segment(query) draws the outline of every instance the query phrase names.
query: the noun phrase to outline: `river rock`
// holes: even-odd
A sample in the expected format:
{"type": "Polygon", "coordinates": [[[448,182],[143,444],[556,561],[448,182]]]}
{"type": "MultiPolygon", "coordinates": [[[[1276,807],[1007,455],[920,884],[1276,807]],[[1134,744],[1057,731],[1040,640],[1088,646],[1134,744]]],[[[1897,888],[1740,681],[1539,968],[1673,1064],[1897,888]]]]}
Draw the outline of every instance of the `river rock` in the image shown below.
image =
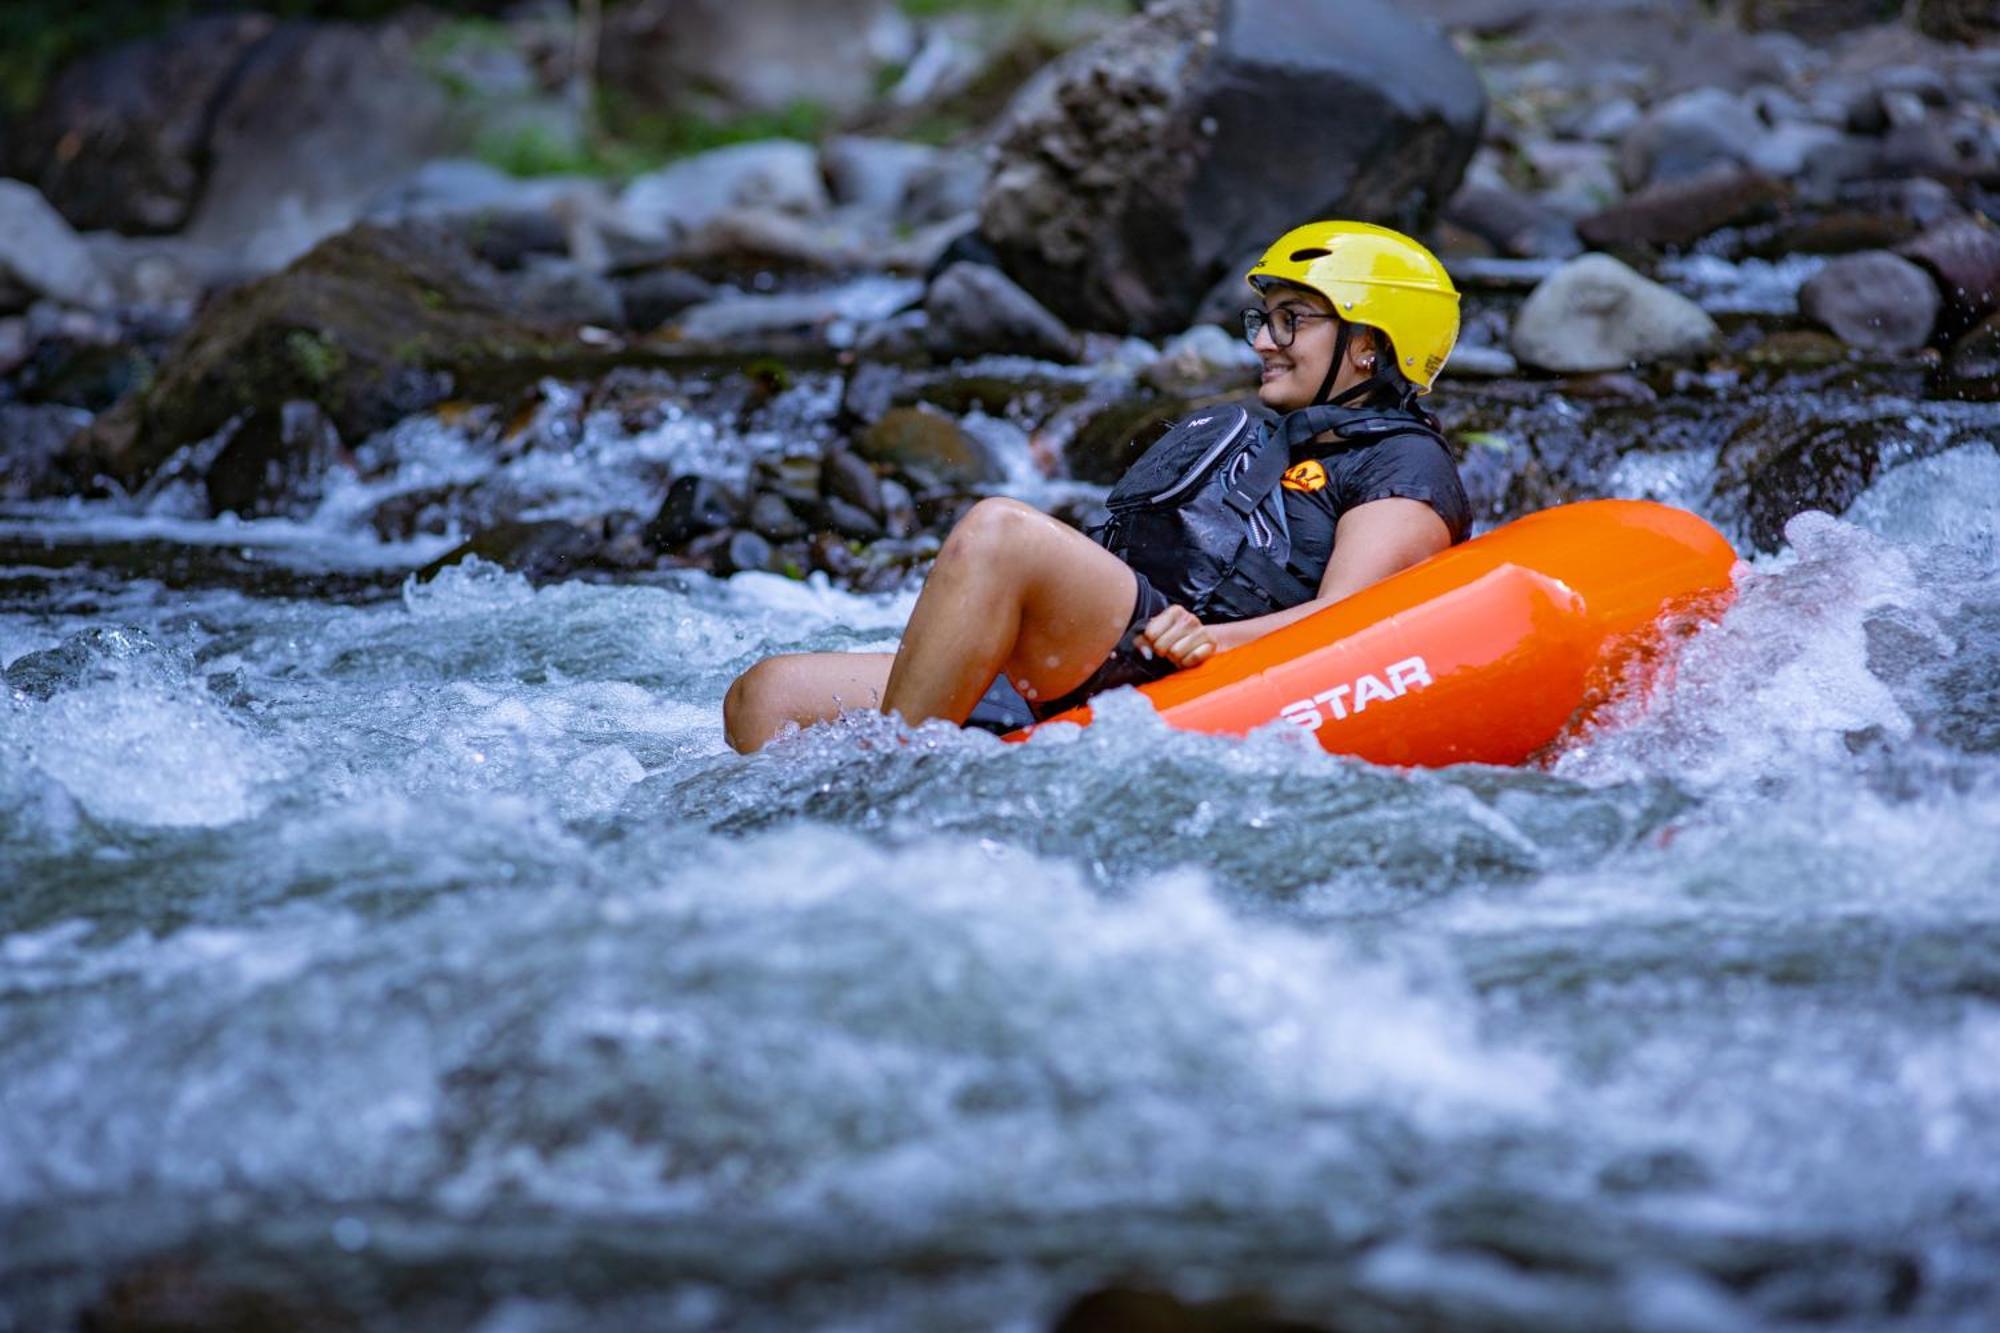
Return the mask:
{"type": "Polygon", "coordinates": [[[558,581],[613,563],[604,558],[605,540],[595,526],[557,519],[504,521],[482,531],[418,571],[418,580],[426,582],[444,569],[471,557],[486,560],[522,575],[537,584],[558,581]]]}
{"type": "Polygon", "coordinates": [[[982,155],[973,152],[945,150],[911,174],[898,204],[897,221],[905,226],[919,228],[958,219],[968,219],[978,211],[991,170],[982,155]]]}
{"type": "Polygon", "coordinates": [[[1966,218],[1927,231],[1899,248],[1897,252],[1925,269],[1935,278],[1943,303],[1938,332],[1946,339],[1975,325],[2000,303],[2000,230],[1980,219],[1966,218]]]}
{"type": "Polygon", "coordinates": [[[189,19],[157,37],[125,44],[75,62],[59,76],[34,110],[8,129],[7,172],[35,185],[72,224],[80,228],[145,233],[173,232],[184,224],[201,190],[211,117],[249,51],[271,34],[275,21],[260,13],[189,19]]]}
{"type": "Polygon", "coordinates": [[[1694,176],[1714,166],[1745,163],[1748,147],[1762,137],[1766,130],[1753,109],[1737,96],[1720,88],[1700,88],[1669,99],[1652,108],[1624,137],[1620,145],[1620,172],[1628,188],[1694,176]]]}
{"type": "Polygon", "coordinates": [[[1158,357],[1141,371],[1141,381],[1163,392],[1189,398],[1247,388],[1256,384],[1262,361],[1241,337],[1213,324],[1202,324],[1163,344],[1158,357]]]}
{"type": "Polygon", "coordinates": [[[781,543],[790,541],[806,536],[810,529],[785,500],[776,494],[765,493],[755,497],[747,520],[753,530],[771,541],[781,543]]]}
{"type": "Polygon", "coordinates": [[[2000,313],[1995,313],[1954,342],[1940,367],[1940,377],[1960,396],[1992,399],[2000,396],[2000,313]]]}
{"type": "Polygon", "coordinates": [[[1724,443],[1716,465],[1714,492],[1718,504],[1740,504],[1748,515],[1751,540],[1757,550],[1772,551],[1784,545],[1784,526],[1795,515],[1811,508],[1839,515],[1867,488],[1880,469],[1883,445],[1901,429],[1899,420],[1831,420],[1798,416],[1782,407],[1747,415],[1724,443]]]}
{"type": "Polygon", "coordinates": [[[609,329],[622,328],[627,321],[619,291],[609,279],[569,259],[552,256],[538,256],[531,259],[510,282],[519,310],[537,321],[554,324],[589,325],[609,329]]]}
{"type": "Polygon", "coordinates": [[[1851,346],[1871,351],[1895,354],[1913,351],[1929,339],[1941,307],[1937,288],[1925,271],[1910,261],[1884,251],[1867,251],[1833,259],[1800,288],[1799,309],[1805,317],[1830,330],[1851,346]]]}
{"type": "Polygon", "coordinates": [[[951,487],[965,487],[1000,480],[1000,473],[984,447],[952,418],[922,407],[900,407],[887,410],[853,442],[859,456],[907,475],[951,487]]]}
{"type": "Polygon", "coordinates": [[[942,156],[943,150],[930,145],[853,135],[840,135],[831,139],[820,149],[820,164],[834,204],[859,208],[888,218],[897,215],[913,179],[942,156]]]}
{"type": "Polygon", "coordinates": [[[86,476],[103,474],[134,488],[179,447],[211,436],[238,413],[306,398],[321,404],[344,439],[356,440],[450,396],[454,388],[495,390],[534,381],[549,363],[575,356],[576,343],[520,319],[496,276],[479,266],[450,233],[430,225],[388,229],[364,226],[328,240],[284,271],[236,289],[210,302],[170,352],[154,381],[124,398],[80,439],[76,464],[86,476]]]}
{"type": "Polygon", "coordinates": [[[682,546],[697,537],[728,528],[743,518],[741,501],[730,489],[714,479],[695,474],[678,477],[671,483],[659,510],[645,530],[646,539],[658,548],[664,550],[682,546]]]}
{"type": "Polygon", "coordinates": [[[1245,253],[1314,215],[1364,217],[1408,224],[1451,195],[1475,146],[1486,102],[1477,75],[1442,36],[1387,0],[1349,0],[1337,6],[1284,0],[1163,0],[1096,42],[1072,52],[1022,91],[996,132],[997,158],[981,211],[981,227],[1012,276],[1070,325],[1159,337],[1187,327],[1200,300],[1245,253]],[[1335,125],[1366,131],[1328,133],[1335,125]]]}
{"type": "Polygon", "coordinates": [[[643,106],[676,108],[685,111],[781,111],[806,103],[840,116],[860,109],[875,97],[881,70],[909,58],[914,50],[914,31],[895,0],[712,0],[634,0],[608,8],[600,61],[603,81],[643,106]]]}
{"type": "Polygon", "coordinates": [[[863,541],[872,541],[886,536],[886,529],[880,520],[872,513],[840,497],[830,495],[822,498],[818,510],[819,523],[822,527],[845,537],[863,541]]]}
{"type": "Polygon", "coordinates": [[[372,198],[422,164],[454,147],[459,132],[446,91],[417,61],[411,33],[396,25],[369,27],[341,24],[285,23],[248,53],[215,113],[206,141],[207,176],[186,228],[188,239],[232,253],[248,274],[275,270],[360,218],[372,198]]]}
{"type": "Polygon", "coordinates": [[[1113,485],[1135,461],[1176,422],[1186,416],[1195,403],[1182,397],[1151,394],[1120,398],[1097,407],[1083,420],[1065,446],[1064,459],[1070,476],[1098,485],[1113,485]]]}
{"type": "Polygon", "coordinates": [[[90,423],[91,414],[84,410],[56,404],[0,403],[0,500],[21,500],[56,489],[58,464],[70,440],[90,423]]]}
{"type": "Polygon", "coordinates": [[[1618,369],[1637,363],[1696,353],[1709,345],[1718,333],[1714,322],[1696,304],[1643,277],[1611,256],[1591,253],[1572,260],[1538,285],[1518,312],[1511,334],[1511,350],[1523,363],[1547,370],[1570,372],[1618,369]]]}
{"type": "Polygon", "coordinates": [[[1484,240],[1499,255],[1518,258],[1537,257],[1571,257],[1581,250],[1576,230],[1568,220],[1536,200],[1504,185],[1468,183],[1454,194],[1441,213],[1444,220],[1484,240]]]}
{"type": "Polygon", "coordinates": [[[86,247],[63,218],[33,186],[15,180],[0,180],[0,315],[24,310],[39,296],[70,305],[102,310],[112,302],[111,288],[86,247]]]}
{"type": "Polygon", "coordinates": [[[203,480],[212,513],[234,513],[243,518],[277,515],[304,516],[318,505],[324,478],[342,454],[339,432],[314,402],[291,400],[275,409],[255,409],[229,431],[227,441],[207,468],[203,480]]]}
{"type": "Polygon", "coordinates": [[[868,462],[846,450],[836,448],[826,452],[821,473],[821,484],[827,496],[840,499],[867,513],[870,517],[879,520],[884,512],[884,502],[879,478],[868,462]]]}
{"type": "Polygon", "coordinates": [[[1079,350],[1074,334],[1055,315],[999,270],[971,262],[958,262],[945,269],[930,284],[924,299],[926,345],[940,360],[1004,352],[1060,362],[1074,362],[1079,350]]]}
{"type": "Polygon", "coordinates": [[[1724,163],[1694,174],[1647,186],[1624,200],[1577,222],[1576,233],[1591,246],[1684,247],[1722,227],[1758,220],[1772,214],[1790,193],[1782,182],[1758,171],[1724,163]]]}
{"type": "Polygon", "coordinates": [[[812,216],[824,212],[831,203],[819,169],[818,153],[809,145],[790,140],[777,139],[734,145],[703,153],[633,179],[619,199],[619,208],[626,224],[636,232],[679,239],[735,209],[759,208],[812,216]]]}
{"type": "Polygon", "coordinates": [[[766,571],[773,568],[775,555],[772,543],[754,531],[740,530],[733,533],[717,558],[718,572],[726,575],[744,572],[766,571]]]}

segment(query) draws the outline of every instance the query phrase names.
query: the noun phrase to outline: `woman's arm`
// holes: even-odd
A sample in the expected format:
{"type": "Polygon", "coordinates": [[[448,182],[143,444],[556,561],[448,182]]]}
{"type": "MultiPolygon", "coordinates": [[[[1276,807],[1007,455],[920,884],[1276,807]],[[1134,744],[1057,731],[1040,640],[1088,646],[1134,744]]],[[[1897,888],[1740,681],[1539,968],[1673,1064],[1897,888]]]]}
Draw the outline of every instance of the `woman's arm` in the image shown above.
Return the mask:
{"type": "MultiPolygon", "coordinates": [[[[1315,599],[1280,612],[1237,622],[1202,627],[1216,652],[1238,647],[1304,618],[1376,582],[1448,548],[1452,542],[1447,524],[1427,502],[1392,496],[1359,505],[1343,514],[1336,525],[1334,550],[1315,599]]],[[[1162,652],[1180,665],[1189,666],[1209,655],[1188,656],[1199,644],[1189,640],[1195,636],[1183,628],[1170,645],[1183,655],[1162,652]]],[[[1151,628],[1138,641],[1149,646],[1151,628]]]]}

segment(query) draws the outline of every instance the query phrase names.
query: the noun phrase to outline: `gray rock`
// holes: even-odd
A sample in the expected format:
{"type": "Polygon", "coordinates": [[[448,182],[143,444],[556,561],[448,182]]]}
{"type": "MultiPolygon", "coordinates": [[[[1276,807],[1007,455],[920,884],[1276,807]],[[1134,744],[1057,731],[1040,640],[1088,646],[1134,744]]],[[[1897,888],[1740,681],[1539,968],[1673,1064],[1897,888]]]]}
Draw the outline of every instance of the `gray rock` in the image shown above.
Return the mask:
{"type": "Polygon", "coordinates": [[[713,297],[716,290],[714,285],[694,274],[678,268],[657,268],[617,279],[615,283],[625,315],[627,328],[637,331],[651,331],[682,312],[713,297]]]}
{"type": "Polygon", "coordinates": [[[944,155],[937,147],[897,140],[848,135],[832,137],[820,150],[820,164],[835,204],[856,207],[887,217],[896,215],[914,178],[944,155]]]}
{"type": "Polygon", "coordinates": [[[774,551],[770,542],[754,531],[740,530],[732,534],[718,561],[721,573],[730,573],[767,571],[773,567],[774,551]]]}
{"type": "Polygon", "coordinates": [[[256,409],[229,431],[227,442],[209,465],[203,479],[212,513],[230,512],[244,518],[277,515],[302,516],[312,511],[321,499],[324,479],[341,455],[339,431],[314,402],[290,400],[276,409],[256,409]]]}
{"type": "Polygon", "coordinates": [[[276,270],[359,219],[370,201],[384,189],[453,146],[456,133],[446,92],[417,62],[409,33],[397,27],[366,28],[344,24],[286,23],[250,52],[216,113],[207,139],[208,175],[185,232],[189,239],[230,252],[249,274],[276,270]]]}
{"type": "Polygon", "coordinates": [[[1670,99],[1652,108],[1624,137],[1620,145],[1620,171],[1628,189],[1691,176],[1718,164],[1740,164],[1746,161],[1749,146],[1763,137],[1766,128],[1743,99],[1719,88],[1700,88],[1670,99]]]}
{"type": "Polygon", "coordinates": [[[908,59],[914,50],[914,30],[894,0],[816,0],[810,5],[791,0],[633,0],[608,8],[600,61],[603,81],[645,105],[696,111],[779,111],[805,102],[824,107],[837,116],[859,110],[875,97],[881,69],[908,59]],[[707,95],[697,102],[692,89],[707,95]]]}
{"type": "Polygon", "coordinates": [[[1835,258],[1803,285],[1798,296],[1801,313],[1856,348],[1885,353],[1903,353],[1919,348],[1929,339],[1940,309],[1939,292],[1928,274],[1914,262],[1884,251],[1870,251],[1835,258]]]}
{"type": "Polygon", "coordinates": [[[809,530],[808,526],[779,495],[767,493],[758,495],[752,503],[748,521],[753,530],[772,541],[781,543],[805,536],[809,530]]]}
{"type": "Polygon", "coordinates": [[[958,262],[941,272],[927,290],[923,307],[928,320],[925,332],[926,345],[939,358],[967,357],[990,353],[1010,353],[1063,362],[1075,361],[1079,350],[1074,336],[1057,317],[999,270],[971,262],[958,262]]]}
{"type": "Polygon", "coordinates": [[[1478,76],[1443,37],[1386,0],[1350,0],[1336,7],[1289,0],[1164,0],[1092,44],[1071,53],[1019,95],[997,132],[997,162],[981,208],[981,227],[1010,275],[1071,325],[1160,336],[1186,328],[1200,300],[1242,255],[1311,216],[1357,216],[1409,223],[1453,191],[1475,146],[1485,103],[1478,76]],[[1366,133],[1328,133],[1335,126],[1366,127],[1366,133]]]}
{"type": "Polygon", "coordinates": [[[1708,346],[1718,333],[1714,322],[1694,303],[1645,278],[1609,255],[1587,254],[1565,264],[1536,287],[1518,312],[1511,334],[1512,352],[1525,364],[1560,372],[1608,370],[1657,359],[1694,353],[1708,346]]]}
{"type": "Polygon", "coordinates": [[[1213,324],[1203,324],[1187,331],[1163,345],[1157,358],[1140,373],[1143,382],[1166,393],[1194,397],[1246,388],[1256,383],[1261,360],[1241,337],[1213,324]]]}
{"type": "Polygon", "coordinates": [[[1615,150],[1602,143],[1530,139],[1521,149],[1540,186],[1537,195],[1543,206],[1572,219],[1594,213],[1616,202],[1622,193],[1615,150]]]}
{"type": "Polygon", "coordinates": [[[1975,325],[2000,303],[2000,230],[1982,220],[1966,218],[1930,229],[1898,248],[1898,253],[1926,269],[1934,278],[1944,303],[1939,331],[1946,339],[1975,325]]]}
{"type": "Polygon", "coordinates": [[[837,323],[866,323],[883,319],[916,299],[922,287],[912,279],[864,278],[845,285],[810,292],[780,293],[767,296],[726,296],[685,309],[675,323],[681,337],[701,341],[723,341],[789,331],[829,328],[837,323]]]}
{"type": "Polygon", "coordinates": [[[625,224],[631,231],[677,239],[695,231],[732,210],[760,208],[803,215],[816,215],[828,209],[830,202],[819,168],[818,154],[810,145],[790,140],[767,140],[716,149],[637,177],[627,187],[617,202],[625,224]]]}
{"type": "Polygon", "coordinates": [[[0,500],[19,500],[50,491],[58,472],[61,458],[70,440],[90,422],[90,412],[55,404],[34,404],[0,403],[0,500]]]}
{"type": "Polygon", "coordinates": [[[866,541],[878,539],[886,535],[886,529],[874,515],[854,504],[836,496],[827,496],[820,502],[820,517],[824,526],[843,536],[866,541]]]}
{"type": "Polygon", "coordinates": [[[909,489],[895,479],[884,479],[881,483],[884,525],[889,538],[904,541],[916,533],[920,525],[915,499],[909,489]]]}
{"type": "Polygon", "coordinates": [[[1486,241],[1499,255],[1518,258],[1545,257],[1567,258],[1581,251],[1576,229],[1566,218],[1531,198],[1505,186],[1468,185],[1460,189],[1444,207],[1442,219],[1486,241]]]}
{"type": "Polygon", "coordinates": [[[1955,341],[1941,365],[1941,376],[1961,389],[1974,388],[1967,396],[1990,398],[2000,397],[2000,314],[1994,314],[1955,341]]]}
{"type": "Polygon", "coordinates": [[[887,410],[854,443],[859,455],[909,476],[921,476],[948,486],[963,487],[999,480],[1001,473],[984,447],[952,418],[924,407],[898,407],[887,410]]]}
{"type": "Polygon", "coordinates": [[[1520,367],[1514,357],[1501,348],[1461,345],[1454,348],[1442,372],[1446,376],[1456,378],[1479,379],[1503,378],[1517,374],[1520,367]]]}
{"type": "Polygon", "coordinates": [[[587,325],[610,329],[624,327],[626,318],[620,293],[612,281],[568,259],[537,255],[511,281],[520,309],[532,318],[551,323],[587,325]]]}
{"type": "Polygon", "coordinates": [[[33,112],[9,129],[7,172],[35,185],[74,226],[150,234],[177,230],[184,224],[202,188],[210,122],[248,52],[271,34],[275,22],[263,14],[191,19],[152,39],[129,43],[83,59],[62,73],[33,112]]]}
{"type": "Polygon", "coordinates": [[[827,496],[845,501],[879,520],[884,512],[884,502],[879,478],[868,463],[854,454],[842,449],[833,449],[826,454],[821,475],[821,483],[827,496]]]}
{"type": "Polygon", "coordinates": [[[688,261],[703,260],[713,266],[742,271],[778,266],[835,272],[877,267],[874,240],[854,216],[803,218],[771,208],[741,208],[716,216],[684,237],[674,250],[677,258],[688,261]]]}
{"type": "Polygon", "coordinates": [[[911,174],[898,205],[897,220],[905,226],[922,227],[959,218],[978,211],[990,173],[990,167],[980,154],[962,151],[941,151],[934,159],[911,174]]]}
{"type": "Polygon", "coordinates": [[[645,537],[659,549],[669,549],[683,545],[697,537],[730,527],[741,519],[739,499],[727,488],[712,478],[691,474],[674,479],[658,512],[646,529],[645,537]]]}
{"type": "Polygon", "coordinates": [[[69,305],[101,310],[112,302],[112,289],[86,247],[63,218],[34,187],[18,181],[0,180],[0,291],[12,286],[24,298],[11,306],[0,305],[0,313],[12,313],[26,308],[37,295],[69,305]]]}

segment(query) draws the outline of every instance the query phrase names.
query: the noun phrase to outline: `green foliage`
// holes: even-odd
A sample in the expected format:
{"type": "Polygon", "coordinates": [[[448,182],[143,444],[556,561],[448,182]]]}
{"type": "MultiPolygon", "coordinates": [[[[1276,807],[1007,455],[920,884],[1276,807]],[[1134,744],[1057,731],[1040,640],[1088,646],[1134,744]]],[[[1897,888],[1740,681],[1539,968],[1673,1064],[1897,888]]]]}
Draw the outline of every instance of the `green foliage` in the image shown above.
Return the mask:
{"type": "Polygon", "coordinates": [[[294,329],[285,335],[285,351],[293,366],[305,381],[316,388],[329,384],[346,366],[346,354],[339,345],[324,335],[313,331],[294,329]]]}

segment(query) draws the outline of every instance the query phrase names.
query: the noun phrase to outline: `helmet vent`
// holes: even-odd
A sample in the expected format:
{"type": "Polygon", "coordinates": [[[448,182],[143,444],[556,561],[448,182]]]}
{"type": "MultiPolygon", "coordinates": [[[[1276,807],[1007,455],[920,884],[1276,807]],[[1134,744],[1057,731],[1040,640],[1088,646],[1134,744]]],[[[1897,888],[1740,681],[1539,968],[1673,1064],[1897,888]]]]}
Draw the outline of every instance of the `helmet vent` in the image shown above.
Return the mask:
{"type": "Polygon", "coordinates": [[[1325,248],[1308,248],[1292,252],[1289,257],[1291,262],[1300,263],[1327,256],[1332,252],[1325,248]]]}

